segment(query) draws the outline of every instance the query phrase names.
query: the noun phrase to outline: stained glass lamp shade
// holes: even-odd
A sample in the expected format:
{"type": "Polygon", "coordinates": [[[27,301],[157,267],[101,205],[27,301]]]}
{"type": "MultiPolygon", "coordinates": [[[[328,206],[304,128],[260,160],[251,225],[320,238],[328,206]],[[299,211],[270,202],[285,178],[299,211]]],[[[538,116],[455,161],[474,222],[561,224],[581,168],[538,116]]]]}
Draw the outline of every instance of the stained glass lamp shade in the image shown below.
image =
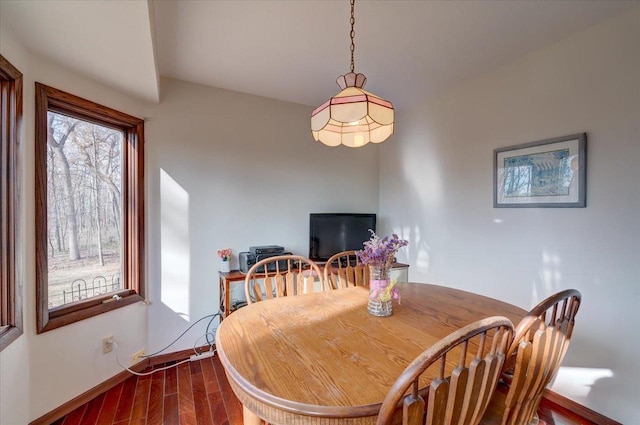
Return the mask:
{"type": "Polygon", "coordinates": [[[336,95],[312,112],[311,121],[312,134],[315,140],[323,143],[328,146],[338,146],[342,144],[349,147],[359,147],[370,143],[380,143],[387,139],[394,132],[394,112],[392,103],[363,89],[366,82],[364,74],[352,72],[341,76],[336,80],[342,90],[336,95]]]}

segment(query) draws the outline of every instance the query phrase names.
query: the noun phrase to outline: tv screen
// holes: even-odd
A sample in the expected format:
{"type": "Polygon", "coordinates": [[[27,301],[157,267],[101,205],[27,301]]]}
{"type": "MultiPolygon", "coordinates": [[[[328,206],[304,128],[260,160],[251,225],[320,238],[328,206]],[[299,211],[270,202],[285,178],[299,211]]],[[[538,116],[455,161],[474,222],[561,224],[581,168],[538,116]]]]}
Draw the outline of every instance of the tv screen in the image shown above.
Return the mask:
{"type": "Polygon", "coordinates": [[[369,229],[376,231],[376,214],[342,213],[312,213],[310,216],[310,235],[309,258],[315,261],[326,261],[334,254],[342,251],[351,250],[359,250],[363,248],[363,243],[370,239],[370,235],[369,229]]]}

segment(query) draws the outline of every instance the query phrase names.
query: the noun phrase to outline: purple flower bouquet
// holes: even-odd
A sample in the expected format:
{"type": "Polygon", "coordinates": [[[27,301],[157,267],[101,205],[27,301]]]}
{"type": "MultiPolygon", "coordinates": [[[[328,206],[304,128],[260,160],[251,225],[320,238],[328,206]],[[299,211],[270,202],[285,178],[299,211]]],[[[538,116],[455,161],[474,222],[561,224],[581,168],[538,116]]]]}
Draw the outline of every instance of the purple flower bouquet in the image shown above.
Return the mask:
{"type": "Polygon", "coordinates": [[[356,252],[356,254],[362,263],[369,266],[371,277],[370,282],[369,309],[372,314],[379,316],[387,316],[391,314],[391,298],[399,300],[400,296],[394,283],[389,280],[391,266],[394,262],[396,253],[403,247],[408,245],[408,241],[400,239],[397,234],[393,234],[391,238],[385,237],[381,239],[373,230],[369,230],[372,235],[369,241],[364,242],[364,249],[356,252]],[[380,307],[381,302],[386,304],[380,307]]]}

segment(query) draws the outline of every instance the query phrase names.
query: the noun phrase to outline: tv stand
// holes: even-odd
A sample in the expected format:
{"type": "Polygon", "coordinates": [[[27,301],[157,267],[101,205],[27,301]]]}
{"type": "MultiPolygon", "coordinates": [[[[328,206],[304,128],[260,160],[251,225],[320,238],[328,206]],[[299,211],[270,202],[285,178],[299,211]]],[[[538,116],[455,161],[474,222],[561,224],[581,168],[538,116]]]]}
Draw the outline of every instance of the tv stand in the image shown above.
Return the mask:
{"type": "MultiPolygon", "coordinates": [[[[219,272],[219,300],[220,318],[222,320],[236,309],[235,306],[241,307],[247,304],[242,304],[245,300],[231,300],[230,293],[230,286],[233,284],[244,283],[246,274],[238,270],[233,270],[229,272],[219,272]]],[[[401,263],[394,263],[391,268],[391,279],[400,282],[408,282],[408,271],[409,265],[401,263]]],[[[315,262],[323,272],[326,262],[315,262]]]]}

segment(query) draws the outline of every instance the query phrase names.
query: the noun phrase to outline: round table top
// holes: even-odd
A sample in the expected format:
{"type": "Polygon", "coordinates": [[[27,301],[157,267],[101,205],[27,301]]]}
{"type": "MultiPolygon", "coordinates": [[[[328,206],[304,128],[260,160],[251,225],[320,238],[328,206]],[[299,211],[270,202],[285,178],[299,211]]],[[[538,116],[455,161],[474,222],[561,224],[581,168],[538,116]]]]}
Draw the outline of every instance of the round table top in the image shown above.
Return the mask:
{"type": "Polygon", "coordinates": [[[455,330],[482,318],[499,315],[506,316],[515,324],[526,314],[525,310],[507,303],[465,291],[428,284],[406,283],[398,285],[402,302],[393,302],[393,314],[389,317],[374,317],[367,312],[368,288],[358,287],[275,299],[252,304],[233,313],[220,324],[216,334],[217,350],[232,387],[246,408],[249,400],[287,412],[326,418],[371,416],[377,414],[381,403],[393,383],[412,360],[429,347],[455,330]]]}

